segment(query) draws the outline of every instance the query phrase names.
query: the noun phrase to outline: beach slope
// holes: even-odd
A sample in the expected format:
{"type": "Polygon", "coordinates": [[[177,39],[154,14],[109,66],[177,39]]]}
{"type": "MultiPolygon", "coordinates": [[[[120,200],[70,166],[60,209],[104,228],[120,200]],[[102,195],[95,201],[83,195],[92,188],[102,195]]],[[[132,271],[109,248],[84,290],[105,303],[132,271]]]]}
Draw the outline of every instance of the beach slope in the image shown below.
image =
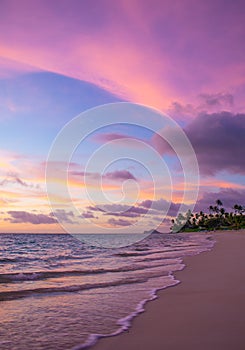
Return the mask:
{"type": "Polygon", "coordinates": [[[212,250],[196,256],[184,258],[186,268],[182,271],[175,273],[175,277],[182,282],[178,285],[158,292],[159,298],[146,304],[146,312],[135,318],[129,331],[114,337],[100,339],[92,349],[97,350],[142,350],[146,349],[161,350],[175,350],[180,349],[197,350],[244,350],[245,344],[245,230],[237,231],[223,232],[212,234],[217,242],[212,250]]]}

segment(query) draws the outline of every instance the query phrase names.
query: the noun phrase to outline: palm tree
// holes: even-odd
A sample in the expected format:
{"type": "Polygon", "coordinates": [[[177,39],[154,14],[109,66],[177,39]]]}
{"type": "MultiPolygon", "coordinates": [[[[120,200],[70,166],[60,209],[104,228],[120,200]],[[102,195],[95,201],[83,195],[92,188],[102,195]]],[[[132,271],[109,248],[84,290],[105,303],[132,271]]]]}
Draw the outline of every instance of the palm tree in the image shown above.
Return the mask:
{"type": "Polygon", "coordinates": [[[219,198],[218,200],[217,198],[216,203],[218,207],[223,205],[223,204],[219,198]]]}
{"type": "Polygon", "coordinates": [[[225,213],[225,209],[222,207],[220,210],[221,215],[224,215],[225,213]]]}
{"type": "Polygon", "coordinates": [[[219,207],[218,206],[215,206],[214,205],[213,210],[217,215],[219,212],[219,207]]]}
{"type": "Polygon", "coordinates": [[[238,207],[238,212],[241,216],[244,210],[242,206],[240,204],[238,207]]]}
{"type": "Polygon", "coordinates": [[[236,204],[233,207],[234,211],[227,212],[223,206],[223,204],[220,199],[216,200],[216,201],[214,206],[210,205],[208,209],[209,209],[209,214],[204,213],[206,212],[201,211],[198,213],[193,214],[189,209],[184,216],[181,212],[175,220],[171,220],[173,225],[171,230],[174,232],[181,232],[199,229],[215,230],[218,229],[234,228],[236,229],[245,228],[245,206],[240,205],[236,204]]]}
{"type": "Polygon", "coordinates": [[[192,223],[194,227],[198,226],[196,224],[196,218],[194,216],[192,219],[192,223]]]}
{"type": "Polygon", "coordinates": [[[239,206],[240,205],[236,204],[233,206],[233,210],[234,209],[236,214],[237,214],[239,206]]]}

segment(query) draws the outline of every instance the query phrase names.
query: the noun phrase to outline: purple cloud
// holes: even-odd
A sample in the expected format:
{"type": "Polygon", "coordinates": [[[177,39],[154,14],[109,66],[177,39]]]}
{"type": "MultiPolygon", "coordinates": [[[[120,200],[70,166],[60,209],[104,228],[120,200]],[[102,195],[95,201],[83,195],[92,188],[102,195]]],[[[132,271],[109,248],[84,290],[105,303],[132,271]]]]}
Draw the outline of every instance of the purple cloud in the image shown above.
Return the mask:
{"type": "Polygon", "coordinates": [[[217,107],[224,106],[232,107],[234,103],[234,99],[232,94],[219,92],[220,93],[215,93],[211,94],[209,93],[205,93],[199,94],[199,98],[203,101],[204,106],[202,107],[214,107],[219,106],[217,107]]]}
{"type": "Polygon", "coordinates": [[[10,216],[11,217],[6,219],[6,220],[12,223],[30,223],[35,225],[44,224],[51,224],[58,223],[58,221],[53,217],[49,215],[41,214],[34,214],[29,212],[23,211],[9,211],[7,212],[10,216]]]}
{"type": "Polygon", "coordinates": [[[237,204],[241,205],[245,205],[245,190],[236,190],[228,188],[226,189],[220,189],[219,191],[215,192],[205,192],[202,197],[202,198],[198,200],[195,207],[195,211],[199,211],[201,210],[205,212],[207,212],[210,205],[215,205],[215,201],[218,199],[222,200],[223,205],[227,210],[231,210],[234,205],[237,204]]]}
{"type": "MultiPolygon", "coordinates": [[[[95,211],[103,212],[103,215],[109,216],[122,217],[134,218],[139,217],[146,214],[155,216],[160,214],[161,212],[164,213],[168,208],[167,215],[175,217],[181,207],[181,203],[168,202],[164,199],[160,199],[155,201],[147,200],[142,202],[137,206],[130,206],[118,204],[103,205],[103,209],[96,206],[91,206],[87,207],[88,210],[95,211]]],[[[188,205],[183,205],[182,207],[184,211],[188,211],[189,207],[188,205]]]]}
{"type": "MultiPolygon", "coordinates": [[[[152,208],[153,210],[165,212],[166,212],[167,209],[167,215],[170,216],[176,216],[180,208],[181,204],[182,203],[178,203],[170,202],[164,199],[160,199],[155,201],[150,200],[146,200],[140,203],[139,205],[145,208],[152,208]]],[[[189,206],[184,204],[183,206],[182,204],[182,208],[187,211],[189,208],[189,206]]]]}
{"type": "Polygon", "coordinates": [[[19,177],[17,173],[8,173],[6,178],[0,182],[0,186],[2,186],[6,185],[10,183],[15,184],[15,183],[20,185],[24,187],[28,187],[28,184],[19,177]]]}
{"type": "Polygon", "coordinates": [[[125,134],[115,133],[105,133],[103,134],[98,134],[94,136],[93,137],[94,140],[99,142],[102,143],[110,142],[111,141],[121,139],[131,138],[133,137],[125,134]]]}
{"type": "Polygon", "coordinates": [[[98,173],[94,172],[95,173],[91,172],[77,171],[70,171],[70,175],[77,176],[82,178],[84,177],[88,177],[93,180],[95,180],[101,177],[102,176],[98,173]]]}
{"type": "Polygon", "coordinates": [[[71,174],[69,175],[80,176],[81,177],[85,176],[86,173],[83,171],[74,171],[76,170],[68,172],[71,174]]]}
{"type": "Polygon", "coordinates": [[[120,219],[116,219],[112,218],[107,221],[110,225],[115,226],[129,226],[133,224],[134,223],[128,220],[120,219]]]}
{"type": "Polygon", "coordinates": [[[127,205],[119,204],[106,204],[104,205],[103,206],[103,210],[106,212],[114,212],[119,213],[124,212],[130,209],[131,207],[127,205]]]}
{"type": "Polygon", "coordinates": [[[197,156],[201,172],[206,175],[213,175],[222,170],[226,170],[232,173],[236,173],[245,174],[245,159],[244,155],[245,143],[245,114],[238,114],[234,115],[228,112],[220,112],[222,113],[206,114],[201,114],[189,124],[185,129],[186,133],[192,144],[197,156]]]}
{"type": "Polygon", "coordinates": [[[191,118],[192,119],[197,116],[201,113],[209,113],[220,112],[226,110],[231,110],[234,105],[234,98],[232,94],[228,93],[220,92],[215,93],[202,93],[198,95],[196,103],[190,103],[184,104],[177,101],[172,102],[169,108],[168,107],[168,112],[170,115],[178,120],[183,120],[185,121],[191,118]]]}
{"type": "MultiPolygon", "coordinates": [[[[184,130],[186,133],[193,147],[197,157],[201,173],[205,175],[214,175],[219,172],[225,170],[231,173],[245,174],[245,159],[244,155],[245,143],[245,114],[233,114],[229,112],[212,113],[212,114],[202,113],[200,114],[187,125],[184,130]]],[[[175,154],[171,147],[156,133],[152,138],[152,143],[157,150],[162,154],[175,154]]]]}
{"type": "Polygon", "coordinates": [[[74,224],[75,222],[76,221],[72,220],[74,217],[74,213],[71,211],[68,212],[62,209],[58,209],[55,211],[50,213],[51,218],[52,217],[55,217],[58,221],[62,223],[62,222],[71,223],[69,224],[74,224]]]}
{"type": "Polygon", "coordinates": [[[149,209],[150,208],[154,209],[158,211],[162,211],[163,210],[168,206],[169,206],[169,202],[163,199],[161,199],[154,201],[150,200],[146,200],[140,203],[140,206],[144,207],[149,209]]]}
{"type": "Polygon", "coordinates": [[[131,206],[119,204],[106,204],[101,207],[95,206],[89,206],[87,207],[88,211],[99,212],[103,213],[103,215],[108,216],[120,217],[135,218],[139,217],[146,214],[153,215],[158,213],[154,210],[149,210],[148,208],[144,208],[139,206],[131,206]]]}
{"type": "Polygon", "coordinates": [[[141,149],[142,147],[142,143],[148,144],[147,143],[149,142],[146,140],[141,138],[134,135],[125,134],[117,133],[112,133],[97,134],[93,136],[93,140],[96,142],[103,144],[107,143],[108,142],[115,141],[117,140],[123,148],[126,145],[134,148],[141,149]],[[133,141],[140,141],[140,143],[136,143],[133,141]]]}
{"type": "Polygon", "coordinates": [[[104,212],[106,211],[101,208],[97,206],[87,206],[88,211],[104,212]]]}
{"type": "Polygon", "coordinates": [[[115,181],[129,180],[130,179],[137,181],[136,177],[129,171],[127,170],[114,170],[116,171],[106,173],[102,176],[98,173],[87,172],[81,171],[71,171],[70,174],[74,176],[84,177],[85,176],[95,180],[98,179],[102,178],[101,177],[106,180],[115,181]]]}
{"type": "Polygon", "coordinates": [[[89,219],[90,218],[99,218],[95,216],[94,215],[92,212],[88,211],[87,212],[83,212],[82,217],[89,219]]]}
{"type": "Polygon", "coordinates": [[[125,217],[134,218],[139,217],[142,215],[133,212],[127,211],[128,212],[124,212],[116,213],[110,212],[103,214],[106,215],[119,217],[122,216],[120,217],[125,217]]]}
{"type": "Polygon", "coordinates": [[[145,209],[144,208],[132,206],[128,211],[139,214],[145,214],[149,211],[145,209]]]}
{"type": "Polygon", "coordinates": [[[103,209],[99,207],[95,206],[90,206],[86,208],[90,210],[104,212],[104,215],[124,216],[127,217],[137,217],[141,215],[146,214],[148,213],[148,209],[136,206],[131,206],[119,204],[105,204],[107,205],[103,205],[103,209]]]}
{"type": "Polygon", "coordinates": [[[111,180],[116,180],[114,181],[123,180],[137,180],[133,174],[129,171],[125,170],[117,170],[115,171],[106,173],[104,176],[104,178],[111,180]]]}
{"type": "Polygon", "coordinates": [[[185,105],[177,101],[173,101],[175,102],[172,102],[168,110],[168,112],[170,115],[171,116],[179,120],[179,119],[183,119],[184,120],[190,118],[188,117],[192,117],[192,118],[196,115],[199,110],[199,108],[191,104],[185,104],[185,105]]]}

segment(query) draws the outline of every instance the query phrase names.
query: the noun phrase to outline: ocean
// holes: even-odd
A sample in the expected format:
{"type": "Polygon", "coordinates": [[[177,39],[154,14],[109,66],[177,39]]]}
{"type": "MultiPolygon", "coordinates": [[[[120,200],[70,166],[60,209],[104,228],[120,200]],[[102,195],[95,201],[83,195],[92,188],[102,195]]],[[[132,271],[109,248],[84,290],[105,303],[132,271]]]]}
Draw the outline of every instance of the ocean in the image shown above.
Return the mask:
{"type": "MultiPolygon", "coordinates": [[[[210,236],[202,233],[166,234],[159,234],[155,233],[144,239],[127,247],[109,248],[99,247],[99,235],[90,236],[90,241],[86,238],[83,242],[70,235],[60,234],[0,234],[0,350],[77,350],[86,348],[95,343],[98,338],[117,334],[129,328],[133,317],[144,311],[144,304],[148,301],[156,298],[156,291],[180,283],[174,278],[173,273],[184,268],[183,258],[188,255],[195,255],[212,248],[214,243],[210,236]]],[[[108,240],[108,246],[112,246],[110,238],[103,236],[103,247],[108,240]]],[[[113,241],[116,247],[117,237],[113,236],[113,241]]]]}

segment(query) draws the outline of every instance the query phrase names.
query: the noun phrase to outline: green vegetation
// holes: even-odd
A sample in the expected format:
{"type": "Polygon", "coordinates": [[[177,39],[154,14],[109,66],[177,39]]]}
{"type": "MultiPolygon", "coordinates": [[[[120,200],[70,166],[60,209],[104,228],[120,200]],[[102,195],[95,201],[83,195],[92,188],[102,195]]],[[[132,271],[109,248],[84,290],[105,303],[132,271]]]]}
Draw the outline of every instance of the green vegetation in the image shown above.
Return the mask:
{"type": "Polygon", "coordinates": [[[240,229],[245,228],[245,207],[241,205],[235,204],[233,207],[233,211],[227,212],[223,206],[223,204],[218,198],[214,206],[210,205],[208,214],[202,211],[193,214],[190,210],[184,215],[180,213],[176,219],[171,221],[173,224],[171,228],[172,232],[192,232],[205,230],[206,231],[221,230],[225,230],[240,229]]]}

